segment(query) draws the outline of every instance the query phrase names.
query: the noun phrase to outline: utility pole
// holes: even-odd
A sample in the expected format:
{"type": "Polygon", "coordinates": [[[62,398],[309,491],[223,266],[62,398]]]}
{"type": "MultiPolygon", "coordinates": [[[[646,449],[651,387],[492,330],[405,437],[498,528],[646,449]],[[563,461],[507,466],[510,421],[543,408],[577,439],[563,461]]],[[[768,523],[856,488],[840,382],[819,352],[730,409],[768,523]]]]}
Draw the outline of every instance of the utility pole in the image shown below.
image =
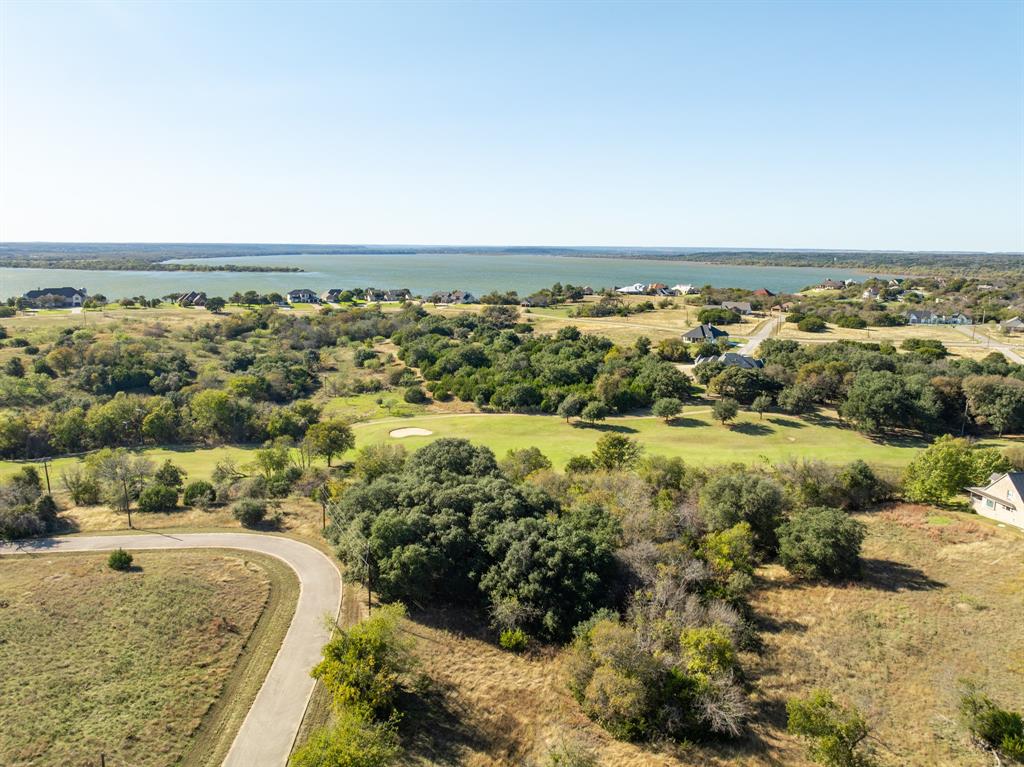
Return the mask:
{"type": "Polygon", "coordinates": [[[123,491],[125,504],[128,517],[128,525],[131,530],[133,527],[131,517],[130,500],[127,485],[126,477],[122,476],[123,491]]]}
{"type": "Polygon", "coordinates": [[[52,496],[50,480],[48,470],[49,458],[44,458],[42,461],[47,489],[47,494],[52,496]]]}

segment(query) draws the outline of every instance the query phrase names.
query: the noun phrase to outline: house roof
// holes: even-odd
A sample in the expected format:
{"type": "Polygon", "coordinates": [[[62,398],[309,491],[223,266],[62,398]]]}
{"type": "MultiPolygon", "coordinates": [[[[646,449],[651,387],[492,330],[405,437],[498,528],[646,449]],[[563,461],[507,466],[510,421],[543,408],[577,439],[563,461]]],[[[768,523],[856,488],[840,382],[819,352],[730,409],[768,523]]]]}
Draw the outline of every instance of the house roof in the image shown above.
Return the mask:
{"type": "Polygon", "coordinates": [[[771,297],[775,295],[772,291],[762,287],[755,290],[753,295],[761,297],[771,297]]]}
{"type": "Polygon", "coordinates": [[[683,334],[683,337],[692,340],[699,340],[714,339],[720,337],[727,337],[729,333],[714,326],[709,323],[705,323],[683,334]]]}
{"type": "Polygon", "coordinates": [[[1021,319],[1021,317],[1015,317],[1005,321],[1001,323],[1002,327],[1007,328],[1013,328],[1024,327],[1024,320],[1021,319]]]}
{"type": "Polygon", "coordinates": [[[723,308],[732,309],[749,312],[753,310],[749,302],[734,302],[726,301],[721,303],[723,308]]]}
{"type": "Polygon", "coordinates": [[[59,287],[57,288],[49,288],[32,290],[28,291],[24,294],[24,298],[29,299],[33,299],[51,295],[54,296],[61,296],[67,298],[71,298],[76,295],[86,296],[86,292],[84,288],[80,289],[69,287],[59,287]]]}
{"type": "Polygon", "coordinates": [[[1004,505],[1012,506],[1015,509],[1022,510],[1022,500],[1024,500],[1024,472],[1009,472],[1005,474],[994,473],[990,476],[988,485],[981,487],[968,487],[967,490],[992,499],[1004,505]],[[1018,501],[1012,501],[1006,498],[992,494],[990,490],[997,482],[1001,481],[1004,477],[1008,478],[1017,495],[1018,501]]]}
{"type": "Polygon", "coordinates": [[[695,364],[699,364],[703,362],[714,363],[719,363],[726,367],[739,367],[745,369],[759,369],[765,367],[762,360],[751,357],[734,352],[728,352],[721,355],[713,355],[706,357],[699,357],[695,360],[695,364]]]}

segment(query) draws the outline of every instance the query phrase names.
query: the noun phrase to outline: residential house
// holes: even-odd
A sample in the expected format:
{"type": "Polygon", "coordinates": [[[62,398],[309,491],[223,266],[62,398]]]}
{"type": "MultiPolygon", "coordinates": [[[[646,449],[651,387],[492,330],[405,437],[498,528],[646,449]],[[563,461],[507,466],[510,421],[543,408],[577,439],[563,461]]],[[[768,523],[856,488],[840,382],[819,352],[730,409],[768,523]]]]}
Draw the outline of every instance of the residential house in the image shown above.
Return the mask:
{"type": "Polygon", "coordinates": [[[1024,320],[1020,317],[1014,317],[1001,323],[1000,327],[1004,333],[1024,332],[1024,320]]]}
{"type": "Polygon", "coordinates": [[[729,333],[714,326],[709,323],[705,323],[682,334],[682,338],[687,341],[700,343],[706,341],[713,341],[721,337],[728,337],[729,333]]]}
{"type": "Polygon", "coordinates": [[[725,301],[720,305],[726,309],[737,312],[738,314],[745,315],[751,314],[752,310],[751,304],[748,302],[739,302],[725,301]]]}
{"type": "Polygon", "coordinates": [[[344,289],[338,288],[334,288],[323,292],[320,296],[321,301],[329,303],[340,303],[340,296],[344,291],[344,289]]]}
{"type": "Polygon", "coordinates": [[[459,290],[441,291],[433,293],[428,299],[431,303],[438,304],[468,304],[477,302],[477,298],[467,291],[459,290]]]}
{"type": "Polygon", "coordinates": [[[655,282],[647,285],[646,292],[649,294],[657,296],[667,296],[674,295],[666,284],[655,282]]]}
{"type": "Polygon", "coordinates": [[[87,298],[87,293],[85,288],[60,287],[31,290],[25,293],[23,297],[33,306],[39,308],[58,308],[81,307],[87,298]]]}
{"type": "Polygon", "coordinates": [[[1003,474],[996,473],[991,475],[987,484],[982,487],[966,487],[973,510],[978,514],[1019,528],[1024,529],[1024,472],[1012,472],[1003,474]]]}
{"type": "Polygon", "coordinates": [[[205,306],[207,299],[205,292],[197,291],[189,291],[179,295],[176,301],[177,305],[184,307],[199,306],[197,307],[205,306]]]}
{"type": "Polygon", "coordinates": [[[825,290],[840,290],[846,287],[846,283],[843,281],[838,281],[830,279],[827,279],[817,286],[817,288],[825,290]]]}
{"type": "Polygon", "coordinates": [[[756,289],[753,293],[753,295],[760,298],[774,297],[776,294],[764,287],[756,289]]]}
{"type": "Polygon", "coordinates": [[[699,289],[690,284],[678,284],[669,288],[677,295],[688,295],[699,294],[699,289]]]}
{"type": "Polygon", "coordinates": [[[971,317],[961,312],[949,315],[934,312],[927,310],[912,310],[907,313],[908,324],[914,325],[918,324],[935,325],[971,325],[973,321],[971,317]]]}
{"type": "Polygon", "coordinates": [[[287,301],[291,304],[302,303],[318,303],[319,300],[316,294],[312,290],[306,289],[296,289],[288,292],[286,296],[287,301]]]}
{"type": "Polygon", "coordinates": [[[880,297],[880,292],[874,288],[868,288],[861,293],[861,298],[865,300],[876,300],[880,297]]]}
{"type": "Polygon", "coordinates": [[[695,364],[699,364],[703,362],[715,363],[719,363],[726,367],[738,367],[751,370],[764,368],[764,364],[762,360],[734,352],[728,352],[721,355],[715,355],[704,357],[699,357],[695,360],[695,364]]]}
{"type": "Polygon", "coordinates": [[[645,283],[636,283],[632,285],[616,288],[617,293],[629,295],[641,295],[646,293],[647,287],[645,283]]]}

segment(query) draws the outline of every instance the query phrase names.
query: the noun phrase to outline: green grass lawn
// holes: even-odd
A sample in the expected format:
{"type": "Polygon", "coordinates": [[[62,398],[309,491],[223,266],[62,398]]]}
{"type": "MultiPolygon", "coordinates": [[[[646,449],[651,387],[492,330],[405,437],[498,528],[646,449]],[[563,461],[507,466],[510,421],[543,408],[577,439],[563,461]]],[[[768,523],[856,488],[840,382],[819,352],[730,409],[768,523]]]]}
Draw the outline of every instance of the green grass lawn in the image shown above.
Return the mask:
{"type": "MultiPolygon", "coordinates": [[[[209,479],[218,461],[230,456],[239,466],[250,461],[256,446],[227,446],[208,448],[182,446],[174,447],[146,448],[137,452],[148,456],[158,467],[164,460],[169,459],[188,473],[188,479],[209,479]]],[[[59,478],[62,471],[81,463],[82,457],[72,456],[56,458],[50,462],[50,476],[55,490],[61,487],[59,478]]],[[[24,465],[33,465],[38,467],[42,477],[42,469],[37,460],[28,461],[0,461],[0,479],[4,479],[20,469],[24,465]]]]}
{"type": "Polygon", "coordinates": [[[405,444],[411,450],[439,437],[462,437],[490,446],[499,457],[511,448],[538,447],[560,468],[571,456],[591,451],[600,435],[611,432],[621,433],[640,440],[648,453],[680,457],[695,464],[734,462],[752,463],[764,459],[773,462],[794,458],[814,458],[836,463],[862,459],[874,464],[893,467],[905,466],[926,442],[922,440],[902,440],[897,443],[875,442],[853,430],[840,427],[829,418],[805,419],[782,415],[768,415],[761,421],[756,415],[742,414],[738,422],[728,429],[711,420],[709,407],[690,408],[674,425],[651,417],[614,417],[598,427],[570,424],[555,416],[501,414],[487,415],[429,415],[400,419],[388,419],[356,424],[357,445],[383,441],[405,444]],[[434,432],[430,437],[391,438],[391,430],[406,427],[424,428],[434,432]]]}

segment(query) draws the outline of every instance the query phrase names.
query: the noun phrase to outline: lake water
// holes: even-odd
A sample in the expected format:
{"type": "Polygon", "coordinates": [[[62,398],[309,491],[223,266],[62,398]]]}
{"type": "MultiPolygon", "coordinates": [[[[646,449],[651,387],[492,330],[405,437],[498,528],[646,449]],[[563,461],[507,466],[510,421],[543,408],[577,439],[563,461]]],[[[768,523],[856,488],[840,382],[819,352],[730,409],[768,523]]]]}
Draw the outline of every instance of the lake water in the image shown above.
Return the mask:
{"type": "Polygon", "coordinates": [[[338,255],[294,255],[182,259],[178,262],[296,266],[305,273],[167,272],[0,268],[0,298],[22,295],[25,291],[42,287],[85,287],[90,294],[101,293],[110,298],[139,295],[154,297],[189,290],[203,290],[209,295],[227,296],[236,291],[280,292],[305,287],[319,292],[336,287],[408,288],[415,294],[426,295],[438,290],[465,289],[479,296],[492,290],[517,290],[522,296],[557,282],[604,287],[656,282],[750,288],[765,287],[774,292],[795,291],[828,278],[863,280],[866,275],[849,269],[716,265],[676,261],[616,258],[592,258],[538,255],[459,253],[421,254],[362,253],[338,255]]]}

